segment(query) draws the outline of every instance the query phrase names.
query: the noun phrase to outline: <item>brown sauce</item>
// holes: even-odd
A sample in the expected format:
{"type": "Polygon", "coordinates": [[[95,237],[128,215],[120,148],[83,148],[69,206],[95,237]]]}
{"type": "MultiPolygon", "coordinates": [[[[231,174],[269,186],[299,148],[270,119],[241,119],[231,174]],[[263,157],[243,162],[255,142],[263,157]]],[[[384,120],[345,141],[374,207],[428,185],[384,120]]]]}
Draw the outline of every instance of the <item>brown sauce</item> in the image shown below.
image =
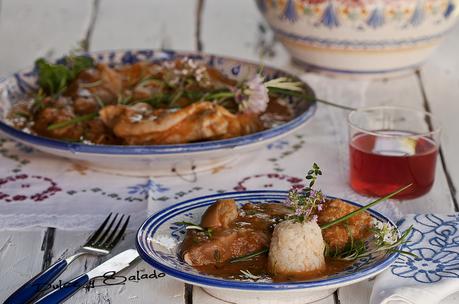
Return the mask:
{"type": "Polygon", "coordinates": [[[199,93],[201,97],[224,88],[236,89],[237,83],[212,67],[202,66],[204,75],[208,78],[208,82],[201,81],[187,82],[186,88],[163,85],[175,82],[171,75],[182,70],[184,63],[178,61],[170,63],[156,64],[144,62],[114,67],[99,63],[95,67],[82,71],[59,97],[43,96],[38,99],[35,94],[16,104],[9,113],[8,120],[11,125],[28,133],[66,141],[105,145],[127,145],[176,144],[207,141],[241,136],[265,130],[287,122],[293,118],[293,112],[289,104],[275,96],[270,96],[267,110],[260,114],[247,115],[240,113],[236,101],[230,98],[219,104],[224,109],[211,109],[193,114],[188,109],[197,102],[213,102],[213,100],[197,99],[191,95],[199,93]],[[150,107],[149,114],[131,114],[113,115],[114,119],[103,119],[104,115],[102,111],[109,106],[115,106],[119,108],[127,108],[139,103],[145,103],[150,107]],[[151,131],[138,131],[134,129],[139,121],[128,121],[133,117],[143,117],[142,124],[146,125],[158,117],[156,111],[160,110],[171,117],[162,123],[163,127],[152,126],[151,129],[161,129],[161,132],[151,131]],[[188,117],[174,120],[174,111],[182,111],[188,117]],[[217,120],[215,116],[220,116],[226,111],[231,114],[224,119],[217,120]],[[201,133],[202,125],[212,125],[211,129],[201,133]],[[159,101],[161,97],[168,96],[168,102],[159,101]],[[227,125],[229,130],[217,131],[227,125]],[[122,119],[125,124],[119,124],[122,119]],[[54,128],[56,124],[62,126],[54,128]],[[179,97],[177,92],[182,92],[179,97]],[[171,69],[170,64],[175,65],[171,69]],[[90,115],[89,119],[84,117],[90,115]]]}
{"type": "Polygon", "coordinates": [[[325,278],[328,276],[336,274],[344,270],[350,266],[353,263],[349,261],[344,261],[326,258],[326,264],[325,268],[309,272],[285,275],[272,275],[267,272],[268,257],[266,254],[261,256],[256,257],[249,261],[245,261],[236,263],[225,262],[225,263],[194,267],[200,272],[205,274],[228,279],[235,279],[240,280],[247,279],[240,270],[248,271],[252,274],[261,278],[271,280],[274,282],[288,282],[307,281],[315,279],[325,278]]]}
{"type": "MultiPolygon", "coordinates": [[[[244,280],[250,279],[240,271],[247,271],[251,274],[261,279],[276,282],[305,281],[322,278],[341,272],[351,265],[353,261],[346,261],[325,257],[325,268],[314,271],[284,275],[277,274],[273,275],[268,272],[268,254],[264,253],[245,261],[234,261],[234,259],[269,247],[272,232],[276,224],[283,220],[291,211],[282,205],[275,203],[263,203],[257,204],[247,203],[238,209],[240,214],[226,227],[213,228],[212,237],[207,236],[201,232],[189,230],[181,246],[182,258],[185,253],[194,250],[205,257],[206,250],[212,249],[206,253],[212,256],[205,263],[192,265],[201,273],[227,279],[244,280]],[[240,241],[228,238],[228,234],[235,233],[241,230],[247,235],[249,245],[245,245],[240,241]],[[257,240],[250,239],[253,235],[246,231],[255,231],[264,235],[267,239],[266,243],[259,242],[257,247],[253,247],[257,240]],[[243,246],[253,246],[249,249],[243,246]]],[[[368,237],[368,231],[370,217],[366,212],[354,217],[354,221],[346,223],[356,239],[364,239],[368,237]]],[[[340,200],[335,200],[328,203],[331,207],[318,214],[320,223],[325,218],[332,220],[342,215],[342,210],[353,211],[354,207],[340,200]]],[[[339,237],[341,242],[348,243],[347,235],[343,236],[334,230],[327,234],[325,229],[323,233],[325,243],[330,244],[336,244],[339,237]]],[[[204,214],[202,221],[208,215],[204,214]]]]}

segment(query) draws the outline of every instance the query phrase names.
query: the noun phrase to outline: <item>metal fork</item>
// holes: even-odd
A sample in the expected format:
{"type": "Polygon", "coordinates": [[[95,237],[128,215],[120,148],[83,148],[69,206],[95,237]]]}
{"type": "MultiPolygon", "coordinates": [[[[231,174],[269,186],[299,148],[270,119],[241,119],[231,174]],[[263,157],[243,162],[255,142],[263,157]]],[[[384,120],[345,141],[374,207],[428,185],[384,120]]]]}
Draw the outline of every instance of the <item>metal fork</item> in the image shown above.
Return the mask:
{"type": "Polygon", "coordinates": [[[51,283],[75,260],[79,257],[86,254],[101,256],[109,254],[122,238],[126,230],[130,217],[129,215],[125,220],[125,215],[119,216],[118,212],[111,221],[112,213],[110,213],[104,221],[92,235],[88,239],[84,245],[77,250],[75,254],[65,259],[60,259],[47,269],[37,275],[22,286],[11,295],[3,304],[23,304],[28,303],[41,293],[40,292],[49,287],[51,283]],[[112,228],[116,222],[116,226],[112,229],[112,228]]]}

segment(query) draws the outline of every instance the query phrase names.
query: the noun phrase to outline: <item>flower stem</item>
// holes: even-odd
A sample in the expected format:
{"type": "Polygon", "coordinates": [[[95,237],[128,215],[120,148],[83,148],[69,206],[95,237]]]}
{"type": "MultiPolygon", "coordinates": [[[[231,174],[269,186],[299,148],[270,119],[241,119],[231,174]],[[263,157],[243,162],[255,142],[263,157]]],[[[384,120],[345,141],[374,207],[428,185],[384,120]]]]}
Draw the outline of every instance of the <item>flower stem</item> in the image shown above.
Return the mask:
{"type": "Polygon", "coordinates": [[[323,230],[329,228],[346,220],[356,215],[365,211],[379,203],[386,200],[391,198],[396,195],[402,192],[412,186],[413,185],[412,183],[399,189],[391,193],[384,197],[378,199],[369,204],[358,209],[333,221],[332,221],[321,226],[319,227],[323,230]]]}
{"type": "Polygon", "coordinates": [[[213,93],[206,96],[205,95],[206,99],[213,100],[217,99],[230,98],[235,96],[236,95],[232,92],[216,92],[218,93],[213,93]]]}
{"type": "Polygon", "coordinates": [[[357,108],[350,107],[343,105],[338,104],[328,101],[322,99],[314,98],[316,101],[327,105],[339,108],[344,110],[351,111],[355,111],[356,109],[357,108]]]}
{"type": "Polygon", "coordinates": [[[294,91],[281,88],[272,87],[268,87],[270,93],[275,93],[283,95],[291,96],[302,97],[308,100],[309,101],[314,101],[345,110],[349,111],[353,111],[357,109],[355,108],[338,104],[333,102],[318,98],[314,96],[309,95],[304,91],[300,92],[298,91],[294,91]]]}

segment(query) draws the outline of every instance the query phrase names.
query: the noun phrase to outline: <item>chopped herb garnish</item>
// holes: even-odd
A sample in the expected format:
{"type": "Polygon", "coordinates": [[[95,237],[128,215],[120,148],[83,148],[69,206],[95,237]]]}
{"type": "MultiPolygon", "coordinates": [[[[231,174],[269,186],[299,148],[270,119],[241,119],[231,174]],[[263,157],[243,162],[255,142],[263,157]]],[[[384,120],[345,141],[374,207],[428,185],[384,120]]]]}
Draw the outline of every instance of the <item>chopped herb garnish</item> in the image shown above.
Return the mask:
{"type": "Polygon", "coordinates": [[[173,224],[181,226],[185,226],[185,229],[190,230],[197,230],[203,232],[207,237],[211,238],[212,236],[213,230],[210,228],[205,228],[199,225],[192,223],[184,221],[180,222],[176,222],[173,224]]]}
{"type": "Polygon", "coordinates": [[[118,104],[126,105],[127,104],[132,100],[132,96],[125,96],[119,95],[117,101],[118,104]]]}
{"type": "Polygon", "coordinates": [[[361,240],[354,241],[353,239],[346,245],[344,249],[340,250],[335,249],[333,250],[328,246],[326,246],[325,255],[326,256],[341,260],[346,260],[350,261],[358,259],[381,252],[384,252],[384,254],[399,253],[412,256],[417,258],[416,254],[396,249],[400,246],[407,243],[406,239],[411,232],[413,227],[411,225],[399,238],[398,236],[396,228],[390,224],[377,221],[377,222],[372,229],[374,233],[373,240],[375,244],[375,248],[371,249],[368,248],[365,241],[361,240]]]}
{"type": "Polygon", "coordinates": [[[14,111],[14,114],[16,117],[20,117],[28,119],[30,116],[30,114],[26,112],[16,111],[15,113],[14,111]]]}
{"type": "Polygon", "coordinates": [[[76,78],[80,72],[94,65],[92,58],[84,56],[70,56],[65,58],[65,64],[53,64],[48,62],[42,58],[38,59],[35,63],[38,71],[38,83],[41,89],[49,96],[57,96],[65,91],[70,82],[76,78]]]}
{"type": "Polygon", "coordinates": [[[49,125],[47,129],[51,131],[52,130],[64,128],[83,122],[91,120],[98,116],[97,112],[93,113],[92,113],[76,117],[69,120],[64,121],[56,123],[49,125]]]}
{"type": "Polygon", "coordinates": [[[258,251],[256,251],[247,255],[242,256],[234,258],[230,260],[229,259],[229,263],[236,263],[245,261],[249,261],[258,256],[268,253],[269,249],[265,247],[265,248],[262,249],[258,251]]]}
{"type": "Polygon", "coordinates": [[[30,108],[32,112],[33,113],[34,113],[45,108],[43,101],[45,98],[46,97],[43,91],[44,90],[40,88],[37,93],[34,97],[33,102],[30,108]]]}

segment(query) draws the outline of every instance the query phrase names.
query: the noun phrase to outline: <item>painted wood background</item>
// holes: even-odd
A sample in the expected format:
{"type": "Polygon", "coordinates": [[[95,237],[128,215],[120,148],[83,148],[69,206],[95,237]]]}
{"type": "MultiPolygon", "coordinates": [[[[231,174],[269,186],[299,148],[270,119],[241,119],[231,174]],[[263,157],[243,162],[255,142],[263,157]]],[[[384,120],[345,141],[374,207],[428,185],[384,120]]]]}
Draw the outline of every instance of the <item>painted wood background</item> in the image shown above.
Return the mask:
{"type": "MultiPolygon", "coordinates": [[[[399,203],[400,210],[405,213],[416,212],[446,212],[459,211],[455,187],[459,184],[459,146],[457,140],[459,105],[458,95],[459,91],[459,27],[455,28],[434,56],[420,69],[398,78],[369,80],[326,76],[292,67],[287,54],[280,44],[276,42],[256,9],[254,1],[238,0],[201,1],[197,0],[40,0],[0,0],[0,77],[31,65],[37,57],[55,58],[80,47],[90,51],[118,48],[170,48],[182,50],[202,50],[206,52],[257,60],[263,50],[269,55],[266,60],[270,64],[296,72],[314,88],[319,97],[352,106],[398,104],[431,111],[440,119],[443,128],[442,147],[435,185],[429,194],[419,199],[399,203]]],[[[0,302],[4,299],[22,283],[55,260],[74,251],[88,236],[86,232],[72,231],[59,231],[51,227],[43,230],[19,231],[0,231],[0,302]]],[[[92,304],[101,303],[222,303],[210,297],[201,290],[168,278],[133,281],[121,286],[107,286],[81,291],[67,302],[92,304]]],[[[326,159],[332,164],[346,164],[342,156],[347,144],[345,117],[346,113],[339,109],[321,106],[317,112],[317,116],[304,132],[308,136],[324,136],[328,139],[326,159]]],[[[369,280],[355,285],[339,289],[335,294],[317,303],[324,304],[361,304],[368,303],[373,281],[369,280]]],[[[61,277],[62,281],[89,269],[101,261],[88,256],[79,260],[61,277]]],[[[154,269],[141,262],[121,275],[128,277],[146,274],[154,276],[154,269]]],[[[342,165],[329,183],[346,180],[347,168],[342,165]]],[[[133,246],[133,232],[129,233],[117,251],[133,246]]],[[[459,303],[459,294],[447,298],[443,303],[459,303]]]]}

